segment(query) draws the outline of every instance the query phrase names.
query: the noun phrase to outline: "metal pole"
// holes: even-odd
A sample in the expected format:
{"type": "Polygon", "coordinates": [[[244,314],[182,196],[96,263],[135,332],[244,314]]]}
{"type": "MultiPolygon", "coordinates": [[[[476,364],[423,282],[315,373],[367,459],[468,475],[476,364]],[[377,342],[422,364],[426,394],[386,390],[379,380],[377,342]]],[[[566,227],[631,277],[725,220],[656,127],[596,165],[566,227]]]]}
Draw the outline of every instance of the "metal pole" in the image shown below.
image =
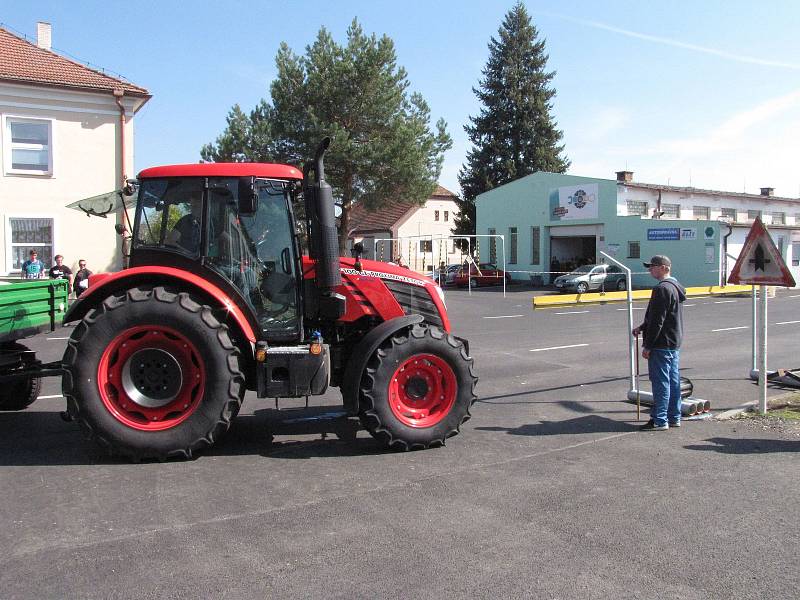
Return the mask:
{"type": "Polygon", "coordinates": [[[759,306],[760,310],[759,337],[759,413],[763,415],[767,410],[767,349],[767,291],[766,286],[760,284],[759,289],[760,299],[759,306]]]}
{"type": "Polygon", "coordinates": [[[506,255],[505,250],[504,235],[499,235],[500,239],[502,243],[503,259],[503,297],[506,298],[506,255]]]}
{"type": "Polygon", "coordinates": [[[758,321],[757,298],[757,289],[754,284],[752,287],[752,304],[751,308],[752,316],[751,354],[752,355],[751,366],[751,378],[755,378],[757,375],[758,364],[757,363],[758,341],[758,321]]]}
{"type": "Polygon", "coordinates": [[[627,299],[629,355],[630,390],[638,394],[639,390],[638,381],[635,374],[638,360],[638,352],[635,346],[634,338],[632,331],[634,327],[633,322],[633,317],[632,276],[631,269],[605,252],[600,251],[600,254],[624,270],[626,274],[627,290],[627,299]]]}

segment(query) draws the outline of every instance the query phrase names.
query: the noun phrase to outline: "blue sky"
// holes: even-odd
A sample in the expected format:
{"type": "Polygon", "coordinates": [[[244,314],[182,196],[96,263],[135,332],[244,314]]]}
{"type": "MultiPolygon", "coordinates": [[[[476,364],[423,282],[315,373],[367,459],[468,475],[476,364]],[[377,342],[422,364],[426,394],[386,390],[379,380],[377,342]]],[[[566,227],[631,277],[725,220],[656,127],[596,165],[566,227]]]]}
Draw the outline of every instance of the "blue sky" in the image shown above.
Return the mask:
{"type": "MultiPolygon", "coordinates": [[[[681,0],[659,4],[639,1],[529,1],[525,3],[547,45],[550,70],[556,70],[554,116],[564,133],[571,174],[613,178],[615,170],[630,169],[638,181],[758,193],[758,187],[774,186],[776,195],[800,198],[800,3],[795,1],[681,0]]],[[[52,23],[54,49],[122,76],[149,89],[154,96],[135,118],[136,171],[151,165],[198,161],[200,147],[223,131],[226,113],[235,102],[248,112],[267,92],[275,74],[274,57],[282,40],[301,55],[323,25],[341,42],[352,17],[357,17],[367,33],[387,34],[395,41],[399,64],[407,69],[412,89],[421,92],[430,104],[433,118],[444,117],[454,141],[439,182],[458,192],[457,176],[469,145],[462,126],[480,110],[471,88],[477,85],[488,55],[487,45],[514,2],[450,1],[301,1],[247,2],[155,1],[6,2],[0,7],[0,23],[34,39],[37,19],[52,23]]]]}

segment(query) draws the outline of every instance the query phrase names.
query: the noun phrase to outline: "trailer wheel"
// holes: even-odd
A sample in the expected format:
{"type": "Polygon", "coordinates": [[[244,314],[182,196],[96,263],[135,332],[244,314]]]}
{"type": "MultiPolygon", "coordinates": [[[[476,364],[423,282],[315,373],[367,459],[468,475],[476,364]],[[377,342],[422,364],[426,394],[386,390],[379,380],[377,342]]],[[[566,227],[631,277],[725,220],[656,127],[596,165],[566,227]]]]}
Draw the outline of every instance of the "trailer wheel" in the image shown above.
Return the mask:
{"type": "Polygon", "coordinates": [[[41,386],[41,379],[37,377],[28,377],[30,378],[16,380],[4,385],[0,390],[0,411],[18,411],[23,410],[33,403],[37,398],[40,392],[41,386]]]}
{"type": "Polygon", "coordinates": [[[359,402],[361,422],[373,437],[393,448],[403,450],[423,449],[444,444],[446,439],[458,433],[462,424],[470,418],[470,407],[476,399],[475,390],[477,379],[473,372],[473,359],[469,357],[462,342],[434,326],[416,325],[409,329],[400,330],[387,339],[370,358],[361,379],[359,402]]]}
{"type": "Polygon", "coordinates": [[[238,350],[231,341],[226,327],[213,316],[210,308],[199,303],[186,293],[172,293],[160,286],[150,289],[132,288],[123,295],[108,297],[81,321],[70,338],[64,360],[67,371],[62,380],[70,412],[91,438],[110,451],[136,460],[178,457],[189,458],[215,442],[229,427],[240,407],[245,389],[245,379],[240,369],[238,350]]]}

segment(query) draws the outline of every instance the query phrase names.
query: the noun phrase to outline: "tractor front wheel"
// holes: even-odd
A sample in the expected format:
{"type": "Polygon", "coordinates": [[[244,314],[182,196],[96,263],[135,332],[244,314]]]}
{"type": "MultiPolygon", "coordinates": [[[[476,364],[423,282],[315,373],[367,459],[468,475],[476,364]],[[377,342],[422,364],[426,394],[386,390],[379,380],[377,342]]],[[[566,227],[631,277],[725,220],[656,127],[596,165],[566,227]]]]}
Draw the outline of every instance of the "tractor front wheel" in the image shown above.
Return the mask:
{"type": "Polygon", "coordinates": [[[239,352],[230,339],[227,328],[213,316],[210,308],[199,303],[186,293],[173,293],[162,287],[129,289],[124,294],[107,298],[78,325],[69,341],[64,360],[67,371],[63,378],[63,388],[70,412],[89,435],[111,452],[138,460],[154,458],[161,460],[172,457],[190,458],[198,451],[213,444],[229,427],[240,407],[245,388],[245,380],[239,366],[239,352]]]}
{"type": "Polygon", "coordinates": [[[475,390],[477,379],[473,372],[473,359],[468,355],[462,342],[435,326],[416,325],[409,329],[404,329],[388,338],[370,358],[361,379],[359,401],[361,422],[373,437],[393,448],[404,450],[421,449],[444,444],[446,439],[458,433],[461,425],[470,417],[469,408],[476,399],[475,390]]]}

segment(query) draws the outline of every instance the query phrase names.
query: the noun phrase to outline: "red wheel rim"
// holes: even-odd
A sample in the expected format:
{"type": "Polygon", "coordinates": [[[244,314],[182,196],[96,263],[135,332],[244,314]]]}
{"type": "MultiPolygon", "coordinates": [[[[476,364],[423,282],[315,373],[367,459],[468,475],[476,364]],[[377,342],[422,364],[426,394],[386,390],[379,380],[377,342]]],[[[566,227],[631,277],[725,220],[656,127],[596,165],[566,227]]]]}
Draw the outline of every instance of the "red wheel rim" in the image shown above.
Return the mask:
{"type": "Polygon", "coordinates": [[[457,391],[457,383],[455,375],[449,364],[440,357],[429,354],[418,354],[409,358],[399,365],[392,377],[389,387],[389,401],[392,412],[403,423],[408,426],[418,428],[430,427],[440,422],[450,411],[455,403],[457,391]]]}
{"type": "Polygon", "coordinates": [[[138,430],[157,431],[169,429],[176,426],[185,420],[197,409],[203,396],[206,376],[200,353],[191,341],[180,333],[168,327],[147,325],[131,328],[116,336],[102,353],[98,368],[98,387],[102,401],[112,416],[125,425],[138,430]]]}

